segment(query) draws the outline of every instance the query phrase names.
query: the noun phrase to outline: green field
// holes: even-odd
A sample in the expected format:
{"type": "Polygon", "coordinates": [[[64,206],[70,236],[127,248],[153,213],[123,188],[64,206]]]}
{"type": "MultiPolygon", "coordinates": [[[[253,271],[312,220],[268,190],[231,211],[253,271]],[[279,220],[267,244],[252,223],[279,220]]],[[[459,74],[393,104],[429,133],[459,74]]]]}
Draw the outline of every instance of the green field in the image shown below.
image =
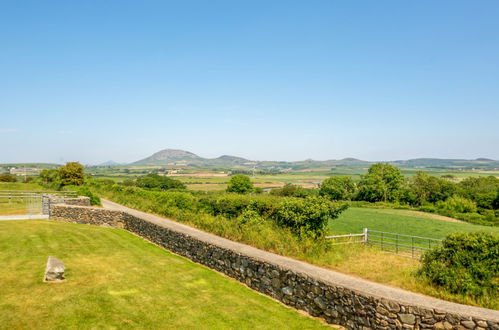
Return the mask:
{"type": "MultiPolygon", "coordinates": [[[[258,187],[265,189],[280,187],[287,183],[297,184],[307,188],[314,188],[325,179],[332,176],[350,176],[356,181],[360,180],[360,176],[367,172],[367,166],[338,166],[333,167],[298,170],[274,174],[257,174],[251,177],[252,182],[258,187]]],[[[183,167],[179,168],[179,172],[186,174],[186,176],[172,176],[187,185],[188,189],[204,191],[224,190],[228,181],[230,180],[230,176],[222,177],[215,177],[208,174],[221,173],[211,168],[195,168],[183,167]],[[209,173],[205,176],[199,175],[201,173],[209,173]]],[[[168,169],[172,169],[168,166],[123,166],[119,167],[93,167],[86,170],[92,177],[110,179],[117,182],[122,182],[127,179],[132,179],[156,171],[163,173],[168,169]]],[[[401,167],[400,170],[404,176],[410,177],[422,170],[431,175],[439,177],[445,175],[453,175],[458,181],[467,177],[490,176],[488,175],[499,176],[499,171],[491,171],[439,169],[426,168],[422,169],[401,167]]],[[[224,172],[228,173],[231,169],[226,169],[224,172]]]]}
{"type": "Polygon", "coordinates": [[[449,234],[460,231],[470,232],[471,231],[484,231],[499,234],[499,227],[481,226],[463,222],[453,222],[432,218],[433,215],[429,214],[425,215],[420,213],[408,210],[385,209],[357,208],[352,207],[341,214],[339,218],[330,222],[329,227],[331,232],[340,234],[353,233],[361,233],[363,228],[401,234],[434,238],[442,238],[449,234]]]}
{"type": "Polygon", "coordinates": [[[47,221],[1,221],[0,226],[0,262],[2,266],[0,273],[0,329],[130,328],[156,329],[154,328],[260,329],[291,328],[298,329],[312,329],[326,327],[320,321],[310,318],[271,299],[255,292],[235,281],[160,248],[122,230],[47,221]],[[66,282],[49,284],[42,281],[45,264],[49,254],[61,258],[66,264],[66,282]]]}

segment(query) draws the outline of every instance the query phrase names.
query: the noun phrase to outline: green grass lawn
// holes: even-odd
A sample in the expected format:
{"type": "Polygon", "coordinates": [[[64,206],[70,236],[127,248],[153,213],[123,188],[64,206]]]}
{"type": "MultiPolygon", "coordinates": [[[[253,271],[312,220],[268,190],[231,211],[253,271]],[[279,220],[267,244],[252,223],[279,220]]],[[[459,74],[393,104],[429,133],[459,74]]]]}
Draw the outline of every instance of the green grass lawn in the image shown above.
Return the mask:
{"type": "Polygon", "coordinates": [[[499,227],[480,226],[468,223],[461,223],[439,220],[417,214],[418,213],[405,210],[385,209],[358,208],[352,207],[341,214],[339,218],[330,222],[329,227],[331,232],[340,234],[347,233],[361,233],[363,228],[394,233],[435,238],[442,238],[449,234],[459,231],[463,231],[467,232],[474,231],[484,231],[499,234],[499,227]]]}
{"type": "Polygon", "coordinates": [[[327,327],[322,323],[255,292],[235,281],[171,253],[123,230],[48,221],[0,221],[0,284],[0,329],[141,328],[145,329],[168,328],[197,329],[201,328],[222,329],[271,329],[280,328],[311,329],[327,327]],[[62,259],[66,265],[66,281],[59,283],[42,283],[45,265],[49,254],[62,259]]]}

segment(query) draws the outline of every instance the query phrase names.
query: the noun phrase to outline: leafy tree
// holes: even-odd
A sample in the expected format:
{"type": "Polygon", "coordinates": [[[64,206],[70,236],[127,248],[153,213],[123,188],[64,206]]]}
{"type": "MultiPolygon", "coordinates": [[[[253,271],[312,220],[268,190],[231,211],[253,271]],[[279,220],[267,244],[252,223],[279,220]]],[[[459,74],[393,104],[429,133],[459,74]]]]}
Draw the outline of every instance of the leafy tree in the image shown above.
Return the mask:
{"type": "Polygon", "coordinates": [[[59,189],[61,185],[61,180],[60,173],[58,169],[45,169],[41,171],[39,176],[41,181],[41,184],[45,186],[50,187],[53,189],[59,189]]]}
{"type": "Polygon", "coordinates": [[[345,204],[334,203],[323,197],[308,197],[303,199],[287,198],[275,209],[271,217],[279,226],[290,228],[296,234],[300,236],[306,235],[319,236],[324,234],[329,221],[338,217],[340,213],[349,206],[345,204]]]}
{"type": "Polygon", "coordinates": [[[493,176],[489,176],[487,177],[471,178],[467,178],[458,184],[459,194],[464,197],[472,200],[476,203],[479,208],[489,209],[493,209],[493,203],[497,195],[497,191],[499,190],[499,179],[493,176]]]}
{"type": "Polygon", "coordinates": [[[359,188],[357,196],[357,199],[372,202],[385,201],[395,201],[399,198],[400,189],[404,179],[400,171],[397,167],[387,163],[376,163],[369,168],[367,174],[362,176],[358,186],[359,188]]]}
{"type": "Polygon", "coordinates": [[[236,175],[232,176],[228,184],[228,186],[226,190],[228,192],[232,192],[236,193],[245,194],[251,193],[254,189],[254,187],[249,177],[244,175],[236,175]]]}
{"type": "Polygon", "coordinates": [[[319,195],[327,197],[332,200],[348,200],[353,199],[356,187],[354,182],[351,177],[347,176],[334,176],[324,180],[321,184],[319,190],[319,195]]]}
{"type": "Polygon", "coordinates": [[[142,188],[153,190],[159,190],[164,191],[172,189],[185,189],[185,185],[181,182],[177,180],[164,176],[160,176],[157,174],[148,174],[148,175],[136,179],[135,185],[142,188]]]}
{"type": "Polygon", "coordinates": [[[434,203],[439,201],[443,201],[455,194],[456,188],[455,184],[444,179],[438,178],[427,174],[423,172],[418,172],[415,176],[410,179],[408,184],[411,191],[414,195],[415,199],[415,205],[421,205],[425,203],[425,202],[434,203]]]}
{"type": "Polygon", "coordinates": [[[60,177],[62,186],[68,185],[72,185],[79,186],[84,184],[84,167],[78,162],[69,162],[65,165],[60,167],[58,170],[60,177]]]}
{"type": "Polygon", "coordinates": [[[10,174],[3,174],[5,175],[0,175],[0,182],[17,182],[17,181],[16,177],[10,174]]]}

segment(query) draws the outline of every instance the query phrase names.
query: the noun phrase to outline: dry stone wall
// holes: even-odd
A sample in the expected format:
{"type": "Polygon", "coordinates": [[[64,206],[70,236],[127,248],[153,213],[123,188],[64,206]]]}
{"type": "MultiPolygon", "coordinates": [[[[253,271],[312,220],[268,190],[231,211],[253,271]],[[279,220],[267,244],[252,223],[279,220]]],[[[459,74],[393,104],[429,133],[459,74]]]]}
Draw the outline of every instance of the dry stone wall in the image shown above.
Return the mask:
{"type": "MultiPolygon", "coordinates": [[[[277,260],[286,258],[232,242],[232,245],[243,246],[244,253],[239,249],[228,248],[223,238],[219,244],[200,238],[196,229],[192,229],[192,235],[184,230],[177,230],[167,225],[125,212],[96,208],[73,206],[55,205],[51,213],[51,219],[123,228],[169,250],[227,275],[245,284],[249,287],[295,308],[303,310],[314,316],[322,318],[330,323],[342,325],[349,329],[488,329],[499,330],[499,312],[495,311],[450,303],[410,293],[417,301],[426,299],[431,302],[422,305],[413,304],[411,299],[398,300],[383,292],[384,286],[373,284],[382,288],[368,293],[364,292],[354,285],[337,284],[318,274],[330,272],[324,269],[317,273],[304,271],[288,263],[272,262],[272,255],[277,260]],[[432,307],[431,301],[442,302],[434,305],[451,306],[445,310],[432,307]]],[[[317,267],[306,264],[305,270],[317,267]]],[[[293,261],[295,265],[304,263],[293,261]]]]}

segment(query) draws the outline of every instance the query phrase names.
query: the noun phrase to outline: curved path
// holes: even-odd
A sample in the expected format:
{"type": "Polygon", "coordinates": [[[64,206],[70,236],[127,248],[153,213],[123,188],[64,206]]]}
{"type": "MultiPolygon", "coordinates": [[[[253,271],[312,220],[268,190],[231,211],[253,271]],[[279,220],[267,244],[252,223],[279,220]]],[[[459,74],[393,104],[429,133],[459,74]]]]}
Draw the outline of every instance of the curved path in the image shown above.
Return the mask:
{"type": "Polygon", "coordinates": [[[434,298],[350,276],[293,259],[268,252],[240,243],[235,242],[162,217],[135,210],[107,200],[102,200],[103,206],[108,209],[122,211],[157,225],[182,233],[213,245],[232,250],[236,252],[264,262],[276,264],[280,266],[336,286],[342,286],[366,295],[382,299],[393,300],[404,305],[415,305],[425,308],[438,310],[447,313],[464,315],[492,321],[499,322],[499,311],[454,303],[434,298]]]}

